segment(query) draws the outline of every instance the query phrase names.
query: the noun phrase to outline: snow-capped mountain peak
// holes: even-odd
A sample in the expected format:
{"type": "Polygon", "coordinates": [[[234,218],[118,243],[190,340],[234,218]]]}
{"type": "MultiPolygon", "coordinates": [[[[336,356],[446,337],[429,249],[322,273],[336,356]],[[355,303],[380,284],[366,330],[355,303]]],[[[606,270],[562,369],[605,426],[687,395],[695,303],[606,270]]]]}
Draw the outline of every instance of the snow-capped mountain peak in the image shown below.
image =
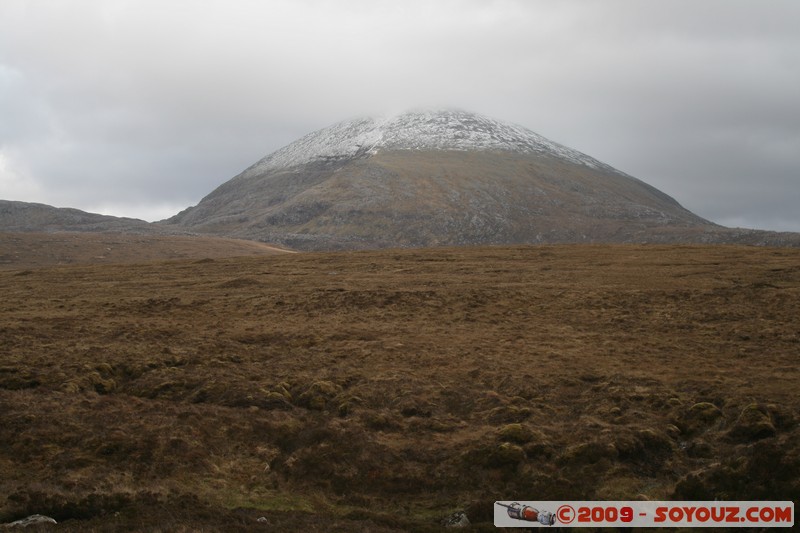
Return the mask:
{"type": "Polygon", "coordinates": [[[346,159],[374,154],[381,150],[443,150],[466,151],[505,151],[548,155],[593,168],[608,167],[587,155],[549,140],[524,127],[459,110],[439,110],[435,111],[413,111],[391,116],[360,118],[341,122],[309,134],[267,156],[245,171],[245,177],[259,174],[268,170],[292,167],[312,162],[346,159]]]}
{"type": "Polygon", "coordinates": [[[463,111],[414,111],[391,116],[350,120],[316,131],[269,155],[234,178],[220,185],[197,204],[167,221],[192,231],[249,238],[305,250],[419,246],[448,246],[558,242],[667,242],[703,238],[717,227],[680,206],[673,198],[640,180],[616,170],[584,154],[551,141],[523,127],[463,111]]]}

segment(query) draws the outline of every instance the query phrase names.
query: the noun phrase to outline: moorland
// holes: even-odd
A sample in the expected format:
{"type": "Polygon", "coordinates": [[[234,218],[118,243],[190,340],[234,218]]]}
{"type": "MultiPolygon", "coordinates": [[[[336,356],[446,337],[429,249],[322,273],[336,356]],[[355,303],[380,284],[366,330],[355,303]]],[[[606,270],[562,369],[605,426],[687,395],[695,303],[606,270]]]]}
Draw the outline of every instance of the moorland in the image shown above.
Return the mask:
{"type": "Polygon", "coordinates": [[[3,265],[0,282],[0,524],[39,512],[59,520],[58,531],[439,531],[442,518],[465,510],[474,530],[491,531],[494,500],[607,500],[662,499],[797,500],[800,496],[800,321],[800,249],[732,246],[630,245],[550,245],[226,256],[190,255],[180,259],[53,265],[43,261],[3,265]]]}

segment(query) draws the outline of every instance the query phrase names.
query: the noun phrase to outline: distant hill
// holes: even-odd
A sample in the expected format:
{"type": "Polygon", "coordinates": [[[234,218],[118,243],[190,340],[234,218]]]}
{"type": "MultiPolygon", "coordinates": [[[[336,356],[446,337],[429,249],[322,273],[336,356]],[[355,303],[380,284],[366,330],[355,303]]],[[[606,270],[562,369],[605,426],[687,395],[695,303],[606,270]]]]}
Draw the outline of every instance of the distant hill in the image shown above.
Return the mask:
{"type": "Polygon", "coordinates": [[[680,242],[774,244],[800,244],[800,235],[726,229],[689,212],[671,197],[649,185],[577,151],[551,141],[523,127],[460,111],[411,112],[388,118],[367,118],[343,122],[310,134],[268,156],[213,191],[199,203],[162,223],[189,231],[259,240],[308,250],[459,245],[576,242],[680,242]]]}
{"type": "Polygon", "coordinates": [[[135,219],[95,214],[69,208],[57,208],[41,204],[0,200],[0,269],[18,269],[46,266],[115,263],[136,263],[180,259],[205,259],[262,254],[286,253],[286,251],[263,243],[206,235],[189,235],[187,231],[175,227],[169,228],[135,219]]]}
{"type": "Polygon", "coordinates": [[[64,265],[109,264],[126,264],[183,259],[196,259],[200,260],[253,255],[268,255],[288,252],[265,244],[251,241],[208,236],[151,235],[123,233],[71,232],[37,233],[32,232],[0,233],[0,269],[22,269],[64,265]]]}
{"type": "Polygon", "coordinates": [[[58,208],[43,204],[14,201],[0,200],[0,232],[22,232],[63,231],[96,232],[112,231],[130,233],[152,233],[158,228],[143,220],[110,216],[91,213],[71,208],[58,208]]]}

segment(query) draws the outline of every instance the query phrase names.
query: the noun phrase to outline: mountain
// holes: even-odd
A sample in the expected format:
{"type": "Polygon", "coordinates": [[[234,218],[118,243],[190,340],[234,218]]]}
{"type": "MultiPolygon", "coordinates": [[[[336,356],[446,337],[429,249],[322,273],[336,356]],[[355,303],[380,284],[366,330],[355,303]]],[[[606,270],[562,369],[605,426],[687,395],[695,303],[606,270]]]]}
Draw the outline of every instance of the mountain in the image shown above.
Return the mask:
{"type": "Polygon", "coordinates": [[[800,247],[800,234],[724,228],[693,214],[668,195],[585,154],[549,140],[525,128],[465,111],[413,111],[389,117],[364,118],[342,122],[312,133],[267,156],[204,197],[199,204],[159,223],[88,213],[74,209],[0,200],[0,232],[107,232],[162,235],[199,234],[254,240],[302,250],[321,250],[458,245],[600,242],[639,243],[731,243],[800,247]]]}
{"type": "Polygon", "coordinates": [[[143,220],[117,217],[91,213],[71,208],[58,208],[43,204],[0,200],[0,231],[7,232],[42,232],[55,231],[100,232],[149,233],[157,230],[154,226],[143,220]]]}
{"type": "Polygon", "coordinates": [[[671,197],[649,185],[587,155],[551,141],[523,127],[462,111],[407,112],[393,117],[352,119],[312,133],[265,157],[212,192],[196,205],[163,222],[192,231],[279,243],[299,249],[332,249],[557,242],[720,242],[754,239],[752,232],[734,234],[686,210],[671,197]]]}

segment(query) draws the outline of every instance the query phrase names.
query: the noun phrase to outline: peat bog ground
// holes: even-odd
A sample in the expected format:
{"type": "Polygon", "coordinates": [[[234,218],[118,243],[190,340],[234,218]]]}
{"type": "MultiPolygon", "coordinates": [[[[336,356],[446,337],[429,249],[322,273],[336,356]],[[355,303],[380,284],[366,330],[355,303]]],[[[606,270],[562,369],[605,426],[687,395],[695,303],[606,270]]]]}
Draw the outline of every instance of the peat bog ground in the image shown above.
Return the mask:
{"type": "Polygon", "coordinates": [[[57,519],[61,531],[439,531],[441,518],[464,509],[475,530],[491,531],[494,500],[678,499],[683,500],[800,500],[800,250],[725,246],[612,246],[576,245],[264,255],[244,257],[0,270],[0,524],[39,512],[57,519]]]}

